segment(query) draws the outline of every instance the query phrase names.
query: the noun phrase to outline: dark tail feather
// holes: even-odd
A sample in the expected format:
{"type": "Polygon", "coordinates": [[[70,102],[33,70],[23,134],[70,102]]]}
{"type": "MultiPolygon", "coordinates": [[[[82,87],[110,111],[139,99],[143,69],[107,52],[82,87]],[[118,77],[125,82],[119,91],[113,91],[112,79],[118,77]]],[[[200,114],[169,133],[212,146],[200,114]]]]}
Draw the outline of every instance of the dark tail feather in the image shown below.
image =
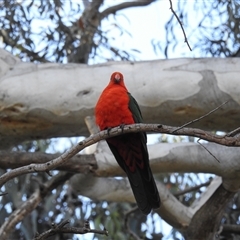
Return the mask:
{"type": "Polygon", "coordinates": [[[141,134],[132,134],[120,136],[108,139],[107,142],[112,152],[121,168],[125,171],[127,175],[134,195],[139,208],[146,215],[150,213],[152,209],[160,208],[160,199],[158,191],[149,165],[148,154],[144,136],[146,135],[139,133],[141,134]],[[131,170],[129,166],[131,163],[136,166],[131,170]]]}
{"type": "Polygon", "coordinates": [[[156,209],[159,208],[161,203],[158,191],[152,173],[150,169],[148,170],[149,172],[148,177],[149,175],[149,179],[144,178],[144,177],[141,173],[141,169],[136,169],[135,173],[131,172],[127,172],[127,173],[132,190],[139,208],[146,215],[150,213],[152,209],[156,209]]]}

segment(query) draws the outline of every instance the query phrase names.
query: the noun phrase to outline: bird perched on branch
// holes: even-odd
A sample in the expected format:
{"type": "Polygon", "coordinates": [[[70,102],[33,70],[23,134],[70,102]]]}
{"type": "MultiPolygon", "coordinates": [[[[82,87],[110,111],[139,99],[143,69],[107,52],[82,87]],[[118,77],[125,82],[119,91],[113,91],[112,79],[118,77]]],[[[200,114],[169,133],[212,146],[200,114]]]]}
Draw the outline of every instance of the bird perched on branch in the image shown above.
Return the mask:
{"type": "MultiPolygon", "coordinates": [[[[121,168],[124,170],[127,175],[134,195],[139,208],[144,214],[149,214],[152,209],[160,208],[160,198],[149,164],[149,159],[147,147],[147,140],[146,133],[140,132],[138,133],[130,133],[106,139],[107,143],[121,168]]],[[[106,88],[103,91],[97,103],[95,110],[96,123],[100,128],[100,130],[108,129],[108,130],[114,127],[143,122],[141,111],[136,101],[128,91],[124,83],[124,79],[122,73],[118,72],[114,72],[111,76],[110,81],[106,88]]]]}

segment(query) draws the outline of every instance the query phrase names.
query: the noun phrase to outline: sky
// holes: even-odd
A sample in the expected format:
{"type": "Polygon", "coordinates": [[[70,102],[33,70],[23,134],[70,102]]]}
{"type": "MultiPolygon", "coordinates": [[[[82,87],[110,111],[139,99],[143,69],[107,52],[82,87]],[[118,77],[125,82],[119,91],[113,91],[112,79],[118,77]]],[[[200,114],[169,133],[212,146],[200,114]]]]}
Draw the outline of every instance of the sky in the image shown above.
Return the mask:
{"type": "MultiPolygon", "coordinates": [[[[106,19],[102,25],[105,28],[109,27],[110,30],[112,23],[116,22],[132,35],[124,34],[120,36],[117,28],[113,31],[110,32],[110,36],[114,36],[112,43],[119,47],[122,47],[127,50],[134,49],[140,50],[137,60],[152,60],[164,58],[165,60],[165,55],[159,50],[155,53],[151,42],[159,43],[160,45],[166,43],[165,34],[166,31],[165,26],[166,22],[171,18],[172,14],[170,7],[169,0],[159,0],[145,7],[128,8],[119,12],[116,16],[116,19],[113,15],[106,19]]],[[[175,25],[175,34],[177,39],[179,39],[179,43],[174,50],[172,49],[169,50],[169,58],[190,57],[200,57],[201,53],[198,51],[190,51],[187,45],[184,41],[183,33],[179,24],[175,25]]],[[[201,1],[189,1],[181,0],[187,3],[187,9],[189,9],[189,18],[192,19],[191,26],[183,25],[185,31],[189,42],[192,48],[196,39],[194,36],[194,29],[197,29],[197,26],[202,16],[199,12],[193,11],[195,2],[199,8],[201,5],[201,1]]],[[[177,5],[178,1],[173,0],[173,9],[175,9],[177,14],[177,5]]],[[[106,3],[119,2],[123,1],[115,1],[107,0],[106,3]]]]}

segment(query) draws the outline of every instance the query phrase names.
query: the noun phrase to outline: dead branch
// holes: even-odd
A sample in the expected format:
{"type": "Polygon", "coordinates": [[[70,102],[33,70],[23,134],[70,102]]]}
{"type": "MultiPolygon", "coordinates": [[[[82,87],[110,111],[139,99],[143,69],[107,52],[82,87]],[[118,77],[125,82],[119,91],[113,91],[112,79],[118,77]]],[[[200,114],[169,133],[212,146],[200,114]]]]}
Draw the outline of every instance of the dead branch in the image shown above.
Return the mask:
{"type": "Polygon", "coordinates": [[[172,1],[170,0],[169,0],[170,4],[170,9],[176,18],[181,27],[184,37],[184,43],[185,41],[188,46],[190,50],[191,52],[192,50],[188,42],[184,29],[182,24],[179,18],[176,13],[173,9],[172,5],[172,1]]]}
{"type": "MultiPolygon", "coordinates": [[[[212,110],[206,114],[202,116],[187,123],[178,128],[179,129],[174,130],[174,132],[175,132],[191,124],[201,120],[202,119],[213,113],[219,109],[224,105],[229,102],[229,101],[230,100],[226,101],[219,106],[212,110]]],[[[206,147],[200,143],[200,139],[198,139],[197,143],[205,149],[214,159],[220,163],[220,162],[206,147]]]]}
{"type": "Polygon", "coordinates": [[[54,235],[58,233],[68,233],[81,234],[94,233],[103,235],[108,236],[108,232],[105,228],[102,230],[91,229],[88,221],[86,220],[83,227],[82,228],[70,227],[64,227],[71,221],[67,220],[65,220],[58,224],[53,223],[52,226],[52,228],[41,234],[36,236],[33,240],[42,240],[54,235]]]}
{"type": "Polygon", "coordinates": [[[14,169],[4,174],[0,178],[0,188],[9,180],[13,178],[27,173],[38,172],[46,172],[55,169],[61,165],[66,162],[75,155],[86,147],[91,145],[101,140],[127,133],[142,132],[155,132],[168,134],[173,135],[180,135],[197,137],[204,140],[211,142],[217,143],[221,145],[239,147],[240,145],[240,139],[236,137],[220,136],[216,134],[205,131],[200,129],[192,128],[180,128],[176,133],[176,127],[174,127],[158,124],[144,124],[143,123],[139,124],[126,125],[123,127],[116,127],[111,129],[111,131],[105,130],[91,136],[80,142],[75,146],[74,146],[60,156],[52,160],[42,164],[29,164],[29,165],[14,169]]]}
{"type": "Polygon", "coordinates": [[[189,125],[201,120],[202,119],[208,116],[213,113],[219,109],[224,105],[230,101],[228,100],[226,101],[214,109],[210,111],[206,114],[205,114],[202,116],[196,119],[192,120],[191,121],[186,123],[180,127],[174,130],[173,133],[174,133],[179,130],[183,128],[184,127],[189,126],[189,125]]]}
{"type": "Polygon", "coordinates": [[[219,164],[220,162],[216,157],[216,156],[209,151],[204,145],[200,143],[200,139],[198,139],[197,143],[207,151],[219,164]]]}
{"type": "Polygon", "coordinates": [[[236,129],[225,135],[231,137],[235,136],[240,133],[240,127],[236,129]]]}

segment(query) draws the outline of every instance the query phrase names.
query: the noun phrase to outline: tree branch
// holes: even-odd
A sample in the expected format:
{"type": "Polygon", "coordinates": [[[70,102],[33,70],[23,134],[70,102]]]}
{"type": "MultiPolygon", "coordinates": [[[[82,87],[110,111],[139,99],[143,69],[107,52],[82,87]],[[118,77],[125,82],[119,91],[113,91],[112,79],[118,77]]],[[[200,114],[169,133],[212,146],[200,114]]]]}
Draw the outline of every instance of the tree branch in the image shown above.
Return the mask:
{"type": "Polygon", "coordinates": [[[82,228],[70,227],[66,227],[64,226],[70,222],[69,220],[64,220],[64,221],[58,224],[57,225],[53,223],[52,226],[52,228],[39,235],[34,238],[34,240],[42,240],[54,235],[58,233],[67,233],[82,234],[91,233],[95,233],[103,235],[108,236],[108,232],[105,228],[102,230],[91,229],[88,221],[85,221],[84,225],[82,228]]]}
{"type": "Polygon", "coordinates": [[[205,114],[202,116],[196,119],[192,120],[191,121],[186,123],[180,127],[174,130],[173,133],[174,133],[179,130],[183,128],[184,127],[189,126],[189,125],[199,121],[204,118],[208,116],[213,113],[219,109],[224,105],[230,101],[228,100],[226,101],[214,109],[210,111],[206,114],[205,114]]]}
{"type": "MultiPolygon", "coordinates": [[[[0,168],[3,169],[12,169],[17,168],[28,165],[34,163],[34,164],[38,164],[45,163],[60,156],[60,154],[53,154],[38,152],[22,152],[4,151],[0,151],[0,168]]],[[[91,172],[96,170],[98,166],[95,158],[93,154],[87,155],[89,154],[79,154],[71,158],[71,161],[67,161],[61,165],[60,165],[55,169],[65,171],[77,173],[86,173],[91,172]]]]}
{"type": "Polygon", "coordinates": [[[170,0],[169,0],[170,4],[170,9],[174,15],[177,19],[177,20],[179,23],[181,27],[184,37],[184,43],[185,41],[188,46],[191,52],[192,50],[188,42],[184,29],[182,24],[179,18],[176,13],[173,9],[172,5],[172,1],[170,0]]]}
{"type": "Polygon", "coordinates": [[[197,143],[207,151],[219,164],[220,162],[216,157],[216,156],[209,151],[204,145],[200,143],[200,139],[198,139],[197,143]]]}
{"type": "Polygon", "coordinates": [[[82,30],[81,34],[80,43],[78,47],[76,48],[76,52],[74,52],[68,57],[68,61],[71,62],[79,63],[83,63],[87,64],[91,53],[94,46],[94,36],[97,31],[100,24],[100,20],[99,9],[101,5],[103,2],[103,0],[98,0],[96,1],[91,1],[86,8],[85,8],[83,13],[79,20],[81,22],[82,26],[82,30]]]}
{"type": "MultiPolygon", "coordinates": [[[[75,155],[86,147],[91,145],[101,140],[116,136],[127,133],[142,132],[155,132],[168,134],[173,135],[172,133],[177,129],[174,127],[158,124],[141,124],[137,124],[127,125],[123,127],[117,127],[113,128],[109,131],[105,130],[91,136],[80,142],[75,146],[71,148],[60,156],[46,163],[42,164],[32,164],[12,170],[4,174],[0,178],[0,187],[9,180],[13,178],[27,173],[38,172],[46,172],[55,169],[67,161],[75,155]]],[[[235,137],[221,136],[199,129],[193,128],[183,128],[174,133],[174,135],[179,135],[192,136],[200,138],[204,140],[217,143],[222,145],[229,146],[240,147],[240,139],[235,137]]]]}
{"type": "Polygon", "coordinates": [[[238,135],[240,132],[240,127],[232,131],[225,135],[227,136],[231,137],[230,136],[232,137],[238,135]]]}
{"type": "Polygon", "coordinates": [[[182,191],[180,191],[174,194],[175,197],[177,197],[185,194],[191,192],[198,190],[202,187],[206,186],[210,186],[208,185],[210,184],[212,179],[210,179],[210,180],[204,183],[200,184],[196,186],[185,189],[182,191]]]}
{"type": "Polygon", "coordinates": [[[223,224],[222,226],[221,224],[222,230],[222,232],[225,233],[237,234],[240,235],[240,225],[232,224],[223,224]]]}
{"type": "Polygon", "coordinates": [[[101,13],[100,14],[100,18],[101,20],[111,14],[115,14],[118,11],[128,8],[132,7],[136,7],[145,6],[150,4],[156,0],[139,0],[137,1],[133,1],[129,2],[127,1],[117,5],[110,7],[106,9],[101,13]]]}
{"type": "MultiPolygon", "coordinates": [[[[83,174],[76,174],[71,178],[70,183],[75,192],[79,194],[87,197],[91,199],[101,201],[101,200],[113,202],[125,202],[136,203],[131,188],[129,181],[126,177],[121,179],[111,178],[95,177],[90,174],[85,175],[83,174]],[[85,184],[78,184],[83,183],[85,184]]],[[[193,215],[192,210],[184,205],[167,189],[163,183],[156,181],[157,188],[161,197],[162,203],[161,207],[155,211],[160,215],[162,219],[174,226],[181,228],[184,224],[187,225],[189,224],[193,215]]]]}
{"type": "Polygon", "coordinates": [[[16,225],[18,223],[22,221],[24,217],[34,210],[42,200],[49,193],[58,186],[65,182],[67,180],[72,176],[73,176],[73,173],[59,173],[46,183],[42,185],[43,186],[39,188],[42,190],[37,189],[28,199],[28,200],[23,203],[20,207],[13,212],[12,213],[0,228],[0,238],[3,240],[8,239],[8,236],[13,229],[16,225]]]}

